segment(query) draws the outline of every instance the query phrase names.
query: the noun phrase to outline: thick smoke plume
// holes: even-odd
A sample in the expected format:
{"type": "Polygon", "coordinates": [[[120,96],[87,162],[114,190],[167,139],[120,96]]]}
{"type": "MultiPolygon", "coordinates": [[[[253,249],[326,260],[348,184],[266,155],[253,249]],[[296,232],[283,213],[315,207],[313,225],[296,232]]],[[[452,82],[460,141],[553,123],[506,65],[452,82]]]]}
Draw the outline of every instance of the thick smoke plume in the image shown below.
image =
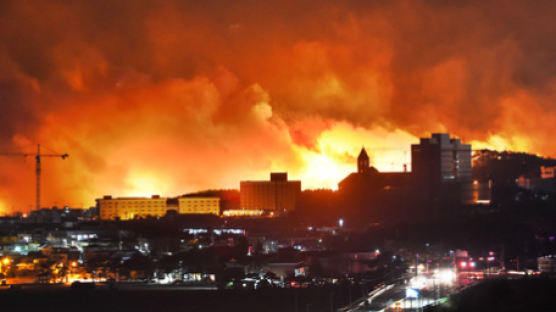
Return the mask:
{"type": "MultiPolygon", "coordinates": [[[[382,170],[399,170],[409,161],[408,148],[420,136],[446,130],[481,148],[514,149],[556,157],[552,136],[556,127],[556,41],[554,37],[556,6],[555,1],[272,1],[127,1],[0,1],[0,151],[30,152],[38,142],[51,150],[71,154],[68,160],[44,159],[43,205],[89,206],[101,195],[175,195],[203,188],[237,187],[239,179],[265,178],[270,170],[287,170],[307,188],[332,187],[351,170],[360,147],[365,144],[375,165],[382,170]]],[[[30,210],[34,201],[33,158],[0,157],[0,211],[30,210]]]]}

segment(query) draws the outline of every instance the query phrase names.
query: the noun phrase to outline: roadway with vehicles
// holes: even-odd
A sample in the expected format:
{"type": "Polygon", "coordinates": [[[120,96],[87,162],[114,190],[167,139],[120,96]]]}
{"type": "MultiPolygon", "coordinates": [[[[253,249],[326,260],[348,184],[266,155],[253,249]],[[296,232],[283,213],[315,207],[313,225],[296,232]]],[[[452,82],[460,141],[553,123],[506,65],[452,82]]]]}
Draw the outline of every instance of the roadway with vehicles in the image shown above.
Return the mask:
{"type": "Polygon", "coordinates": [[[479,280],[471,279],[463,277],[458,278],[454,269],[444,269],[424,272],[418,274],[410,273],[405,273],[400,275],[395,278],[391,278],[388,282],[382,283],[376,288],[365,296],[338,310],[338,312],[355,312],[410,311],[422,311],[424,307],[431,305],[436,305],[444,302],[449,295],[456,293],[466,288],[477,284],[479,280]]]}

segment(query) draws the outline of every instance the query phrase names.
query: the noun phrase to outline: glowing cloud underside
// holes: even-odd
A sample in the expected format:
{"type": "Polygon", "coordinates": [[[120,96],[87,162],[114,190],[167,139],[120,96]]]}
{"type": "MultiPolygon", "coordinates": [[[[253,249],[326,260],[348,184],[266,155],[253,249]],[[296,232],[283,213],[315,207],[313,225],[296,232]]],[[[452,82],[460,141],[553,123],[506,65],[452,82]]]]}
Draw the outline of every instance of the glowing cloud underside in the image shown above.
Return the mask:
{"type": "MultiPolygon", "coordinates": [[[[355,169],[355,159],[363,145],[369,153],[372,165],[383,171],[410,169],[410,144],[433,132],[450,132],[478,148],[512,149],[556,157],[552,134],[556,129],[556,71],[552,57],[556,52],[553,36],[554,1],[535,1],[535,5],[522,1],[471,1],[447,3],[438,1],[324,2],[275,1],[213,2],[202,5],[193,2],[110,1],[3,1],[0,6],[0,151],[31,152],[37,142],[53,151],[71,154],[69,160],[47,159],[43,162],[43,205],[91,206],[102,195],[128,196],[175,195],[207,188],[237,188],[242,179],[268,179],[268,171],[288,171],[290,178],[302,180],[303,188],[335,188],[340,180],[355,169]]],[[[0,211],[28,211],[34,204],[34,161],[0,156],[0,211]]]]}

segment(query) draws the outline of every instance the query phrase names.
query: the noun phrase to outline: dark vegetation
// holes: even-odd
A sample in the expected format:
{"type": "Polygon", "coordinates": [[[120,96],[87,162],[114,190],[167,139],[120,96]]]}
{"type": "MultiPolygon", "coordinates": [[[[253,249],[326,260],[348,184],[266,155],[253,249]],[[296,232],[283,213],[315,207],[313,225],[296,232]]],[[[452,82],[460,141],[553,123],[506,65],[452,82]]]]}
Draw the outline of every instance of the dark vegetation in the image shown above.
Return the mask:
{"type": "Polygon", "coordinates": [[[224,311],[259,312],[330,311],[331,307],[337,309],[347,304],[351,295],[353,299],[362,295],[362,289],[345,287],[329,288],[281,289],[272,289],[253,291],[201,291],[177,289],[129,290],[110,290],[99,287],[92,289],[66,289],[0,290],[0,299],[3,311],[86,311],[128,311],[133,312],[156,311],[176,311],[201,312],[224,311]]]}
{"type": "Polygon", "coordinates": [[[458,294],[451,297],[446,303],[434,309],[429,309],[430,312],[480,312],[484,311],[493,312],[503,311],[507,312],[530,311],[554,311],[556,304],[555,289],[556,291],[556,280],[552,279],[534,278],[536,279],[504,280],[493,280],[484,282],[478,285],[465,290],[458,294]]]}

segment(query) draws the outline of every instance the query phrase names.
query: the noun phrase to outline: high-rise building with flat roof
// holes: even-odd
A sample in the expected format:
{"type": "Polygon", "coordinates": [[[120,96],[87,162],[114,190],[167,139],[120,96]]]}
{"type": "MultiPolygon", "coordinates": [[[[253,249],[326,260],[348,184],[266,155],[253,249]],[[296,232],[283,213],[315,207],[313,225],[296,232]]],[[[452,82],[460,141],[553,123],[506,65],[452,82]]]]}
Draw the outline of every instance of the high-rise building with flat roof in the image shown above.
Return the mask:
{"type": "Polygon", "coordinates": [[[411,147],[412,159],[412,172],[416,189],[420,198],[430,201],[434,204],[439,204],[443,206],[453,203],[458,204],[473,204],[473,188],[472,183],[471,160],[472,152],[471,145],[461,143],[460,139],[454,138],[450,138],[450,134],[444,133],[435,133],[429,138],[421,138],[419,144],[413,144],[411,147]]]}
{"type": "Polygon", "coordinates": [[[270,181],[240,181],[240,210],[245,211],[267,213],[274,216],[290,212],[295,210],[301,191],[301,181],[294,181],[288,180],[287,173],[270,173],[270,181]]]}

